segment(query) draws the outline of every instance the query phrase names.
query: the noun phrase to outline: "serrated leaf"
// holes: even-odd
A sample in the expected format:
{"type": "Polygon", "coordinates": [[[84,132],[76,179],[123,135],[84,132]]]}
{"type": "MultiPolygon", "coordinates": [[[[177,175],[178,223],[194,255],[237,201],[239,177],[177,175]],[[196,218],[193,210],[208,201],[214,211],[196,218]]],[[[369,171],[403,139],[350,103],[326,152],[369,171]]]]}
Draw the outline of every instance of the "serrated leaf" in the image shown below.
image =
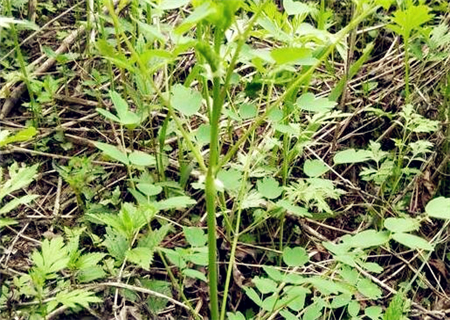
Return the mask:
{"type": "MultiPolygon", "coordinates": [[[[381,318],[383,310],[380,306],[371,306],[364,309],[364,314],[369,318],[372,320],[377,320],[381,318]]],[[[392,320],[394,320],[393,318],[392,320]]]]}
{"type": "Polygon", "coordinates": [[[81,283],[88,283],[98,279],[104,278],[107,275],[103,268],[99,266],[93,266],[86,269],[84,269],[80,270],[77,274],[77,280],[81,283]]]}
{"type": "Polygon", "coordinates": [[[160,194],[162,191],[163,190],[161,186],[156,186],[150,183],[138,183],[136,186],[138,190],[148,197],[151,197],[160,194]]]}
{"type": "Polygon", "coordinates": [[[420,226],[420,222],[415,219],[409,218],[394,218],[390,217],[385,220],[384,224],[385,228],[392,232],[409,232],[418,230],[420,226]]]}
{"type": "Polygon", "coordinates": [[[371,158],[372,153],[368,150],[364,150],[346,149],[347,150],[340,151],[335,154],[333,158],[334,163],[336,164],[355,163],[364,162],[370,160],[371,158]]]}
{"type": "Polygon", "coordinates": [[[319,177],[324,174],[330,170],[323,162],[323,161],[317,159],[311,160],[310,161],[309,159],[305,161],[303,171],[304,169],[304,173],[310,177],[319,177]]]}
{"type": "Polygon", "coordinates": [[[297,106],[303,110],[314,112],[327,112],[331,110],[336,104],[336,102],[332,101],[331,101],[327,98],[316,98],[314,94],[309,92],[302,95],[298,98],[296,102],[297,106]]]}
{"type": "Polygon", "coordinates": [[[185,235],[186,239],[191,246],[196,247],[201,247],[205,245],[207,241],[207,236],[204,231],[201,228],[197,227],[183,227],[183,231],[185,235]]]}
{"type": "Polygon", "coordinates": [[[140,151],[136,150],[134,151],[128,155],[128,158],[131,164],[138,166],[143,166],[148,167],[157,165],[156,164],[156,160],[154,156],[147,153],[140,151]]]}
{"type": "Polygon", "coordinates": [[[207,278],[206,278],[205,274],[197,270],[191,269],[185,269],[181,272],[186,276],[192,278],[201,280],[202,281],[207,282],[207,278]]]}
{"type": "Polygon", "coordinates": [[[280,196],[283,190],[283,188],[279,186],[279,184],[274,178],[270,177],[267,177],[257,181],[257,187],[258,191],[260,194],[268,199],[274,199],[280,196]]]}
{"type": "Polygon", "coordinates": [[[433,199],[429,201],[425,208],[425,212],[427,213],[429,217],[441,219],[450,219],[450,198],[439,197],[433,199]]]}
{"type": "Polygon", "coordinates": [[[271,279],[267,278],[262,278],[257,276],[252,279],[252,281],[256,287],[262,294],[266,294],[279,291],[278,290],[278,286],[276,282],[271,279]]]}
{"type": "Polygon", "coordinates": [[[298,1],[288,0],[283,0],[283,6],[285,10],[288,15],[305,15],[311,13],[314,9],[307,4],[308,3],[303,3],[298,1]]]}
{"type": "MultiPolygon", "coordinates": [[[[164,296],[172,297],[171,283],[169,282],[158,280],[140,279],[140,281],[144,287],[151,290],[166,295],[164,296]]],[[[147,306],[149,307],[153,314],[157,314],[165,308],[169,300],[163,298],[155,297],[150,295],[147,299],[147,306]]]]}
{"type": "Polygon", "coordinates": [[[126,252],[126,257],[129,261],[138,265],[145,270],[149,270],[153,257],[153,252],[154,251],[144,247],[136,247],[126,252]]]}
{"type": "Polygon", "coordinates": [[[126,165],[130,164],[129,160],[126,154],[116,147],[112,145],[100,142],[94,142],[95,146],[99,149],[106,155],[113,159],[118,161],[126,165]]]}
{"type": "Polygon", "coordinates": [[[285,247],[283,251],[283,255],[282,257],[285,264],[291,267],[300,267],[307,263],[309,261],[309,257],[305,249],[301,247],[293,247],[295,248],[285,247]]]}
{"type": "Polygon", "coordinates": [[[77,269],[87,269],[96,266],[98,262],[100,262],[106,255],[107,254],[96,252],[92,252],[94,253],[87,253],[80,256],[76,261],[75,265],[77,269]]]}
{"type": "Polygon", "coordinates": [[[410,248],[415,250],[419,249],[431,251],[435,248],[426,240],[418,236],[406,233],[392,233],[392,238],[396,241],[410,248]]]}
{"type": "Polygon", "coordinates": [[[116,259],[121,264],[125,258],[125,254],[129,247],[127,239],[124,235],[118,233],[108,226],[106,229],[107,234],[105,235],[105,239],[102,244],[105,245],[110,255],[116,259]]]}
{"type": "Polygon", "coordinates": [[[43,274],[51,274],[60,271],[65,268],[66,268],[70,259],[69,253],[67,249],[64,244],[64,241],[62,237],[58,237],[50,240],[46,239],[42,241],[41,250],[39,251],[34,251],[32,255],[32,259],[34,263],[36,268],[43,274]]]}
{"type": "Polygon", "coordinates": [[[90,303],[98,303],[103,301],[103,300],[95,296],[95,293],[88,291],[84,289],[72,289],[74,290],[60,292],[56,294],[55,299],[62,304],[68,308],[75,309],[77,305],[81,306],[88,309],[90,303]]]}
{"type": "Polygon", "coordinates": [[[200,108],[202,101],[202,96],[199,92],[192,89],[186,87],[180,84],[177,84],[172,87],[171,95],[172,95],[171,99],[171,103],[174,108],[188,117],[196,113],[200,108]]]}
{"type": "Polygon", "coordinates": [[[381,289],[375,284],[368,279],[361,279],[357,284],[357,288],[360,293],[370,299],[377,299],[381,297],[382,293],[381,289]]]}

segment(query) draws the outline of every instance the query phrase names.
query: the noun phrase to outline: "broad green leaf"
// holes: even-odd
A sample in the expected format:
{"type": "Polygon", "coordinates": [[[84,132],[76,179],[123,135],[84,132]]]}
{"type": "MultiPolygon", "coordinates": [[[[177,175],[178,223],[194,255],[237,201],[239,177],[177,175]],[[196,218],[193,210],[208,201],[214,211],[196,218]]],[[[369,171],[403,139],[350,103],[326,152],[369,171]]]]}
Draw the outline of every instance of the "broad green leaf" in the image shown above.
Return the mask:
{"type": "Polygon", "coordinates": [[[274,293],[268,297],[264,299],[261,307],[265,310],[270,312],[277,308],[276,307],[276,306],[279,301],[280,296],[276,293],[274,293]]]}
{"type": "Polygon", "coordinates": [[[346,149],[347,150],[340,151],[335,154],[333,158],[335,164],[355,163],[364,162],[370,160],[371,158],[372,153],[368,150],[364,150],[346,149]]]}
{"type": "Polygon", "coordinates": [[[394,233],[392,234],[392,238],[396,241],[412,249],[417,249],[428,250],[430,251],[434,249],[432,245],[426,240],[422,238],[412,234],[404,233],[398,232],[400,233],[394,233]]]}
{"type": "Polygon", "coordinates": [[[115,108],[117,111],[117,115],[119,119],[120,123],[121,123],[126,126],[131,125],[136,125],[140,122],[140,118],[134,113],[129,110],[129,107],[127,102],[115,91],[109,91],[110,96],[115,108]]]}
{"type": "Polygon", "coordinates": [[[206,278],[205,274],[197,270],[191,269],[185,269],[181,272],[186,276],[192,278],[202,280],[200,281],[208,282],[207,278],[206,278]]]}
{"type": "Polygon", "coordinates": [[[433,199],[429,201],[425,208],[425,212],[427,213],[429,217],[441,219],[450,219],[450,198],[439,197],[433,199]]]}
{"type": "Polygon", "coordinates": [[[188,266],[183,258],[183,256],[186,254],[181,255],[180,251],[171,250],[173,249],[160,248],[161,251],[164,252],[169,261],[180,269],[184,269],[188,266]]]}
{"type": "Polygon", "coordinates": [[[305,311],[303,316],[302,320],[314,320],[319,319],[322,314],[323,305],[317,302],[313,304],[308,306],[305,311]]]}
{"type": "Polygon", "coordinates": [[[245,103],[239,106],[239,114],[242,119],[250,119],[256,117],[257,113],[257,107],[253,104],[249,103],[245,103]]]}
{"type": "Polygon", "coordinates": [[[205,246],[203,247],[194,248],[199,251],[198,252],[192,253],[186,256],[186,260],[191,262],[197,265],[202,266],[207,266],[208,264],[208,254],[207,247],[205,246]]]}
{"type": "Polygon", "coordinates": [[[125,254],[129,248],[128,240],[125,236],[112,229],[111,227],[107,227],[106,230],[105,241],[104,239],[103,244],[107,249],[110,255],[115,258],[118,263],[122,263],[125,258],[125,254]]]}
{"type": "Polygon", "coordinates": [[[221,170],[218,174],[217,178],[222,182],[226,190],[236,190],[240,188],[242,177],[242,172],[238,170],[231,168],[227,170],[221,170]]]}
{"type": "Polygon", "coordinates": [[[102,151],[106,155],[113,159],[118,161],[126,165],[130,164],[129,160],[126,154],[116,147],[112,145],[100,142],[94,142],[95,146],[102,151]]]}
{"type": "Polygon", "coordinates": [[[77,260],[75,264],[77,269],[85,269],[93,267],[97,265],[106,255],[107,254],[96,252],[92,252],[94,253],[87,253],[80,256],[77,260]]]}
{"type": "Polygon", "coordinates": [[[96,108],[96,111],[106,118],[108,119],[116,122],[119,123],[121,122],[119,118],[107,110],[99,108],[96,108]]]}
{"type": "MultiPolygon", "coordinates": [[[[153,291],[163,294],[168,297],[172,297],[172,285],[170,282],[158,280],[150,279],[140,279],[142,286],[153,291]]],[[[153,314],[157,314],[163,310],[167,306],[168,300],[166,299],[149,295],[147,299],[147,306],[149,307],[153,314]]]]}
{"type": "Polygon", "coordinates": [[[334,309],[343,307],[349,304],[352,298],[352,295],[343,293],[334,297],[331,303],[331,307],[334,308],[334,309]]]}
{"type": "Polygon", "coordinates": [[[304,265],[309,261],[309,257],[306,251],[303,247],[293,247],[295,248],[286,247],[283,251],[283,260],[285,264],[291,267],[300,267],[304,265]]]}
{"type": "Polygon", "coordinates": [[[151,197],[157,195],[161,193],[163,189],[161,186],[156,186],[150,183],[138,183],[136,186],[138,190],[148,197],[151,197]]]}
{"type": "Polygon", "coordinates": [[[262,294],[266,294],[279,291],[278,290],[278,286],[276,282],[271,279],[267,278],[263,278],[257,276],[252,279],[252,281],[255,285],[255,286],[262,294]]]}
{"type": "Polygon", "coordinates": [[[362,248],[377,247],[383,245],[389,241],[389,234],[388,232],[372,230],[366,230],[358,233],[347,241],[345,242],[353,247],[362,248]]]}
{"type": "Polygon", "coordinates": [[[392,218],[387,218],[384,223],[385,228],[392,232],[407,232],[414,231],[418,230],[420,226],[420,222],[418,220],[411,218],[394,218],[390,217],[392,218]]]}
{"type": "Polygon", "coordinates": [[[2,207],[0,209],[0,214],[4,214],[9,212],[13,210],[19,206],[20,205],[29,203],[40,196],[36,195],[25,195],[25,196],[17,198],[15,198],[10,201],[2,207]]]}
{"type": "Polygon", "coordinates": [[[192,89],[186,87],[180,84],[177,84],[172,87],[171,95],[172,93],[171,103],[174,108],[188,117],[196,113],[200,108],[202,101],[202,96],[199,92],[192,89]]]}
{"type": "Polygon", "coordinates": [[[378,263],[372,262],[358,262],[359,265],[366,270],[373,273],[379,273],[383,272],[384,269],[378,263]]]}
{"type": "Polygon", "coordinates": [[[269,276],[269,277],[278,282],[281,282],[283,278],[283,274],[278,270],[271,266],[269,266],[263,265],[263,269],[269,276]]]}
{"type": "Polygon", "coordinates": [[[355,317],[357,317],[359,313],[361,308],[360,304],[355,300],[351,300],[348,305],[347,310],[350,316],[355,317]]]}
{"type": "Polygon", "coordinates": [[[329,169],[323,162],[323,161],[317,159],[311,160],[309,160],[309,159],[305,161],[303,171],[304,169],[304,173],[310,177],[319,177],[325,173],[329,171],[329,169]]]}
{"type": "Polygon", "coordinates": [[[207,241],[207,236],[204,231],[204,230],[198,227],[183,227],[183,231],[185,235],[186,239],[191,246],[196,247],[200,247],[205,246],[205,245],[207,241]]]}
{"type": "Polygon", "coordinates": [[[263,302],[255,290],[256,289],[254,289],[250,287],[244,287],[243,289],[248,297],[256,304],[260,307],[262,306],[263,302]]]}
{"type": "Polygon", "coordinates": [[[257,188],[259,193],[263,196],[268,199],[274,199],[280,196],[283,190],[283,188],[279,186],[279,183],[273,178],[271,177],[267,177],[257,181],[257,188]]]}
{"type": "MultiPolygon", "coordinates": [[[[279,312],[282,317],[286,320],[297,320],[298,318],[298,317],[289,311],[284,309],[279,312]]],[[[246,318],[242,319],[245,320],[245,319],[246,318]]],[[[289,304],[288,306],[290,306],[289,304]]]]}
{"type": "Polygon", "coordinates": [[[103,278],[107,275],[103,268],[99,266],[93,266],[88,268],[79,270],[76,275],[77,279],[80,283],[86,283],[91,282],[95,280],[103,278]]]}
{"type": "Polygon", "coordinates": [[[136,264],[145,270],[149,270],[151,262],[152,262],[153,258],[153,250],[143,247],[138,247],[127,251],[126,254],[126,258],[131,262],[136,264]]]}
{"type": "Polygon", "coordinates": [[[230,320],[246,320],[246,317],[239,311],[235,312],[237,313],[227,312],[227,319],[230,320]]]}
{"type": "Polygon", "coordinates": [[[193,205],[197,203],[195,200],[189,197],[185,196],[178,196],[176,197],[172,197],[168,199],[160,201],[155,204],[158,210],[167,210],[184,208],[193,205]]]}
{"type": "MultiPolygon", "coordinates": [[[[383,310],[382,307],[378,306],[371,306],[364,309],[364,314],[369,318],[372,320],[377,320],[381,319],[382,314],[383,310]]],[[[394,320],[393,318],[392,320],[394,320]]]]}
{"type": "Polygon", "coordinates": [[[335,281],[324,279],[318,276],[315,276],[308,279],[307,278],[307,282],[311,283],[315,288],[325,295],[336,294],[343,293],[352,294],[351,290],[348,287],[341,283],[335,281]]]}
{"type": "Polygon", "coordinates": [[[303,309],[305,304],[306,295],[311,293],[311,291],[307,288],[305,288],[301,286],[286,286],[284,289],[284,298],[287,302],[287,306],[292,310],[297,311],[297,312],[303,309]]]}
{"type": "Polygon", "coordinates": [[[296,101],[297,106],[303,110],[314,112],[327,112],[331,110],[336,104],[336,102],[332,101],[331,101],[327,98],[316,98],[314,94],[309,92],[300,96],[296,101]]]}
{"type": "Polygon", "coordinates": [[[208,144],[210,141],[211,126],[208,124],[203,124],[198,127],[196,135],[197,140],[200,144],[205,145],[203,144],[208,144]]]}
{"type": "Polygon", "coordinates": [[[305,15],[314,12],[314,8],[310,7],[307,3],[303,3],[298,1],[288,0],[283,0],[283,6],[285,10],[288,15],[305,15]]]}
{"type": "Polygon", "coordinates": [[[368,279],[361,279],[357,284],[357,288],[360,293],[370,299],[377,299],[381,297],[382,293],[381,289],[376,285],[368,279]]]}
{"type": "Polygon", "coordinates": [[[129,154],[128,158],[131,164],[138,166],[144,166],[148,167],[157,165],[156,164],[156,160],[154,156],[147,153],[140,151],[136,150],[129,154]]]}
{"type": "MultiPolygon", "coordinates": [[[[270,54],[277,64],[294,64],[303,65],[302,60],[306,59],[311,57],[311,50],[306,48],[300,48],[292,47],[290,48],[281,48],[273,49],[270,54]]],[[[305,60],[305,64],[309,64],[309,60],[305,60]]]]}
{"type": "Polygon", "coordinates": [[[190,0],[162,0],[160,3],[159,8],[163,10],[170,10],[179,8],[187,5],[188,3],[189,5],[190,0]]]}

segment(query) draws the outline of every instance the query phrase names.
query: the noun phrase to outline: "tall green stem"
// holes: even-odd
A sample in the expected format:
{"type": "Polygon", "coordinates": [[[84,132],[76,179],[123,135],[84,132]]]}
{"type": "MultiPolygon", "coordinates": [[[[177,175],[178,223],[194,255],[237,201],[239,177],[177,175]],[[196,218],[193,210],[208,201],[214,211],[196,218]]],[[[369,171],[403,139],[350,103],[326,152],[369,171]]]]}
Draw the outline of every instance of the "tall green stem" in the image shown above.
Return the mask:
{"type": "MultiPolygon", "coordinates": [[[[215,180],[218,169],[218,161],[220,152],[219,139],[219,122],[222,111],[223,101],[221,93],[221,79],[218,73],[219,69],[212,65],[210,65],[214,74],[213,81],[213,105],[210,122],[211,129],[210,136],[210,156],[205,185],[208,233],[209,270],[208,274],[209,278],[210,302],[211,319],[219,319],[218,286],[217,274],[218,274],[216,259],[217,252],[216,235],[216,207],[215,203],[216,197],[216,191],[215,180]]],[[[222,39],[222,32],[217,29],[214,35],[214,50],[218,57],[220,54],[220,47],[222,39]]],[[[216,66],[218,65],[216,61],[216,66]]]]}

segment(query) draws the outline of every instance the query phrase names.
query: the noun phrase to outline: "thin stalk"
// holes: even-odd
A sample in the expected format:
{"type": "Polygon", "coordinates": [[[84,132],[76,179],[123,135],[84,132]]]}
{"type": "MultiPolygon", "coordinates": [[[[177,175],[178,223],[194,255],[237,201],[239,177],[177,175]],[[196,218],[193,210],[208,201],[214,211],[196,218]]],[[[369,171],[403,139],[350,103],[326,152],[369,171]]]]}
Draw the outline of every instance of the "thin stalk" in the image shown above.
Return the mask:
{"type": "MultiPolygon", "coordinates": [[[[209,282],[211,319],[219,319],[218,284],[218,275],[216,257],[217,253],[216,232],[216,209],[215,205],[216,195],[215,177],[218,170],[217,166],[220,152],[219,147],[219,122],[222,111],[223,102],[221,92],[221,81],[220,76],[212,65],[214,74],[213,83],[213,105],[210,122],[211,127],[210,138],[210,156],[205,185],[205,190],[207,214],[208,240],[208,248],[209,268],[208,272],[209,282]]],[[[220,30],[216,30],[214,36],[214,48],[216,53],[220,55],[220,48],[223,32],[220,30]]]]}

